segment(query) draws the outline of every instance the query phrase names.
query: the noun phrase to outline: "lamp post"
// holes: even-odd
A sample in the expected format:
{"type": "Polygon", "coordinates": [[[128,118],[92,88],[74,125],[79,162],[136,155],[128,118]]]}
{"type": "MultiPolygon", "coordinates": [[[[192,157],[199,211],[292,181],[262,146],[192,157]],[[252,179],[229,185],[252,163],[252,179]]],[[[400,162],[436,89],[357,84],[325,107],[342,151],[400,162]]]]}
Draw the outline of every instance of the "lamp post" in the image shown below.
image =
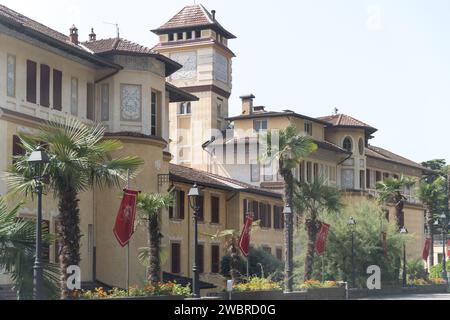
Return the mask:
{"type": "Polygon", "coordinates": [[[446,282],[448,285],[448,276],[446,268],[446,251],[445,253],[446,248],[446,244],[448,232],[448,228],[449,224],[446,214],[442,214],[435,223],[436,227],[440,225],[442,231],[443,251],[443,257],[442,261],[443,265],[442,277],[446,282]]]}
{"type": "Polygon", "coordinates": [[[356,221],[352,216],[347,223],[351,233],[351,254],[352,274],[352,284],[351,282],[352,287],[355,287],[356,285],[356,280],[355,265],[354,256],[355,258],[354,245],[355,236],[354,238],[355,232],[356,227],[357,223],[356,221]]]}
{"type": "MultiPolygon", "coordinates": [[[[403,272],[402,281],[403,287],[406,287],[407,285],[407,271],[406,252],[406,241],[404,241],[403,246],[403,272]]],[[[408,234],[408,231],[406,227],[402,227],[400,231],[400,234],[404,235],[408,234]]]]}
{"type": "Polygon", "coordinates": [[[202,191],[198,187],[196,183],[190,190],[188,195],[190,208],[193,210],[194,235],[194,256],[192,272],[193,272],[192,280],[193,284],[193,298],[200,298],[199,277],[199,269],[197,264],[198,262],[198,223],[200,207],[200,202],[202,195],[202,191]]]}
{"type": "Polygon", "coordinates": [[[293,279],[292,275],[293,269],[293,213],[291,207],[288,205],[286,205],[283,211],[285,223],[285,242],[286,246],[285,269],[285,293],[289,293],[293,291],[293,279]]]}
{"type": "Polygon", "coordinates": [[[41,260],[42,258],[42,194],[43,192],[42,177],[44,165],[49,162],[49,159],[43,148],[40,146],[34,151],[33,151],[27,161],[32,166],[35,182],[35,191],[37,194],[38,207],[37,208],[36,231],[36,245],[35,262],[33,268],[33,296],[34,300],[43,300],[43,265],[41,260]]]}

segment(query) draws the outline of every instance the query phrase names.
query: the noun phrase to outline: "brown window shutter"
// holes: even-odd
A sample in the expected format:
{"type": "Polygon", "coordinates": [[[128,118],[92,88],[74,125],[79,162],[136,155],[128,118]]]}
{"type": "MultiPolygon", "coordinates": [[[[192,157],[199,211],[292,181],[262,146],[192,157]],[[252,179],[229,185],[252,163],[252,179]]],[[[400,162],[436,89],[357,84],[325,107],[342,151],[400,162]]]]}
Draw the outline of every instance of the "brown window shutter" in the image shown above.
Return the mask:
{"type": "Polygon", "coordinates": [[[219,215],[220,207],[220,199],[217,197],[211,197],[211,223],[218,224],[220,223],[220,213],[219,215]]]}
{"type": "Polygon", "coordinates": [[[62,110],[62,72],[58,70],[54,69],[53,72],[53,109],[60,111],[62,110]]]}
{"type": "Polygon", "coordinates": [[[246,217],[248,212],[247,213],[248,209],[248,201],[249,200],[245,199],[243,201],[243,217],[244,225],[246,221],[246,217]]]}
{"type": "Polygon", "coordinates": [[[254,201],[252,207],[253,205],[254,221],[260,220],[259,210],[259,206],[258,202],[254,201]]]}
{"type": "Polygon", "coordinates": [[[27,87],[26,85],[27,91],[27,101],[31,103],[36,103],[37,101],[36,95],[37,93],[37,82],[36,84],[37,78],[37,66],[36,62],[29,60],[27,60],[27,87]]]}
{"type": "Polygon", "coordinates": [[[204,203],[205,199],[202,195],[202,197],[200,197],[199,202],[199,209],[200,207],[199,213],[198,220],[202,222],[204,221],[204,203]]]}
{"type": "Polygon", "coordinates": [[[272,209],[271,205],[267,205],[267,214],[268,224],[268,228],[271,228],[272,226],[272,209]]]}
{"type": "Polygon", "coordinates": [[[50,105],[50,67],[46,65],[40,65],[40,105],[48,108],[50,105]]]}
{"type": "Polygon", "coordinates": [[[87,83],[87,99],[86,104],[87,108],[86,113],[86,118],[92,121],[95,121],[95,88],[94,84],[90,83],[87,83]]]}
{"type": "Polygon", "coordinates": [[[204,273],[204,245],[199,244],[198,247],[197,251],[198,257],[197,265],[198,267],[199,273],[202,274],[204,273]]]}
{"type": "Polygon", "coordinates": [[[220,271],[220,246],[216,245],[212,245],[211,250],[211,272],[214,273],[219,273],[220,271]]]}
{"type": "Polygon", "coordinates": [[[185,218],[185,192],[183,191],[179,191],[179,205],[178,207],[180,211],[179,212],[179,219],[184,220],[185,218]]]}
{"type": "Polygon", "coordinates": [[[181,273],[181,266],[180,255],[181,251],[180,244],[178,243],[172,243],[171,247],[172,265],[171,267],[172,273],[177,274],[181,273]]]}

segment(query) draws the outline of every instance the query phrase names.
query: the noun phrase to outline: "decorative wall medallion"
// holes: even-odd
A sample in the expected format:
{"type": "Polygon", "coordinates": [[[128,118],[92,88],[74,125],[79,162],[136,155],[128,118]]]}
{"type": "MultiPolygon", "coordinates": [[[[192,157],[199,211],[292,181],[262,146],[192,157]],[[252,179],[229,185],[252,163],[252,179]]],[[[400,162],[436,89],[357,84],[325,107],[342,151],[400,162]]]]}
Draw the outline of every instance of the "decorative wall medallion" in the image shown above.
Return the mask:
{"type": "Polygon", "coordinates": [[[15,97],[15,84],[16,64],[16,57],[12,55],[8,55],[7,58],[7,95],[10,97],[15,97]]]}
{"type": "Polygon", "coordinates": [[[128,121],[137,122],[141,120],[142,89],[140,85],[135,85],[121,84],[121,121],[128,121]]]}
{"type": "Polygon", "coordinates": [[[196,78],[197,74],[197,52],[180,52],[178,53],[174,53],[169,57],[173,60],[181,64],[184,67],[171,76],[172,80],[185,80],[192,79],[196,78]]]}

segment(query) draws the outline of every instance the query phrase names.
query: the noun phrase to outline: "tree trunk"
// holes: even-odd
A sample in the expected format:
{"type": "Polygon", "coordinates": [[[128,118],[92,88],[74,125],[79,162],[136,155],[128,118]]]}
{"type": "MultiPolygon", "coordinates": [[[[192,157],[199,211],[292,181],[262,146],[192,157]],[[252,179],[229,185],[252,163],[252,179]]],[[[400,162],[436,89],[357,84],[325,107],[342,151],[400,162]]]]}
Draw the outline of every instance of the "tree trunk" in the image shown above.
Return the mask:
{"type": "Polygon", "coordinates": [[[432,243],[430,248],[429,263],[429,269],[434,266],[434,235],[433,231],[434,221],[432,212],[432,208],[429,206],[427,206],[427,221],[428,237],[432,239],[432,243]]]}
{"type": "Polygon", "coordinates": [[[304,280],[307,281],[312,279],[313,270],[313,266],[315,250],[315,246],[317,238],[317,234],[318,228],[317,224],[317,220],[315,217],[310,220],[307,220],[306,225],[306,229],[308,237],[308,241],[307,250],[305,261],[305,271],[304,280]]]}
{"type": "Polygon", "coordinates": [[[158,284],[161,280],[161,274],[160,253],[160,249],[161,237],[159,220],[159,216],[160,215],[156,214],[149,218],[148,224],[149,240],[149,244],[148,242],[150,252],[149,253],[149,266],[147,270],[148,281],[153,285],[158,284]]]}
{"type": "Polygon", "coordinates": [[[71,290],[68,289],[67,282],[69,275],[67,273],[67,269],[71,266],[79,266],[80,262],[80,243],[81,235],[79,225],[80,221],[79,212],[79,200],[76,191],[70,186],[64,190],[60,190],[59,195],[59,215],[60,227],[58,231],[58,239],[61,247],[61,251],[59,257],[59,261],[61,269],[60,287],[61,291],[61,299],[66,299],[71,297],[71,290]]]}
{"type": "MultiPolygon", "coordinates": [[[[293,274],[292,276],[293,268],[293,214],[294,216],[293,207],[293,190],[294,178],[292,172],[289,170],[284,170],[281,172],[285,182],[284,197],[285,205],[287,205],[291,208],[292,212],[289,216],[285,218],[285,226],[284,230],[285,234],[285,292],[293,292],[293,274]]],[[[279,167],[282,168],[282,166],[279,167]]]]}
{"type": "Polygon", "coordinates": [[[239,255],[235,242],[236,242],[233,238],[233,242],[230,249],[230,257],[231,255],[230,264],[230,275],[232,279],[235,283],[239,280],[239,255]]]}

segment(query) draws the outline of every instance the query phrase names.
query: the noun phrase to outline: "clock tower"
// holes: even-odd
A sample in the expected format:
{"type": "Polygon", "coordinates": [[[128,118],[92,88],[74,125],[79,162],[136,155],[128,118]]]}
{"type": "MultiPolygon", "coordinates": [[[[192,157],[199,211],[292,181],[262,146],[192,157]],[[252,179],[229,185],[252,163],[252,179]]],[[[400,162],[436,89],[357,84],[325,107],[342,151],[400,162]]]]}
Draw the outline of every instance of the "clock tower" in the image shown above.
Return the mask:
{"type": "Polygon", "coordinates": [[[170,105],[170,150],[174,157],[174,163],[207,171],[208,155],[201,146],[227,127],[226,120],[229,108],[228,103],[232,88],[232,58],[236,57],[228,47],[228,40],[237,38],[221,26],[216,19],[216,14],[214,10],[210,12],[201,5],[189,5],[184,8],[160,28],[151,31],[160,36],[160,42],[153,49],[158,52],[181,64],[183,68],[167,79],[170,83],[197,96],[199,100],[194,102],[174,103],[170,105]]]}

